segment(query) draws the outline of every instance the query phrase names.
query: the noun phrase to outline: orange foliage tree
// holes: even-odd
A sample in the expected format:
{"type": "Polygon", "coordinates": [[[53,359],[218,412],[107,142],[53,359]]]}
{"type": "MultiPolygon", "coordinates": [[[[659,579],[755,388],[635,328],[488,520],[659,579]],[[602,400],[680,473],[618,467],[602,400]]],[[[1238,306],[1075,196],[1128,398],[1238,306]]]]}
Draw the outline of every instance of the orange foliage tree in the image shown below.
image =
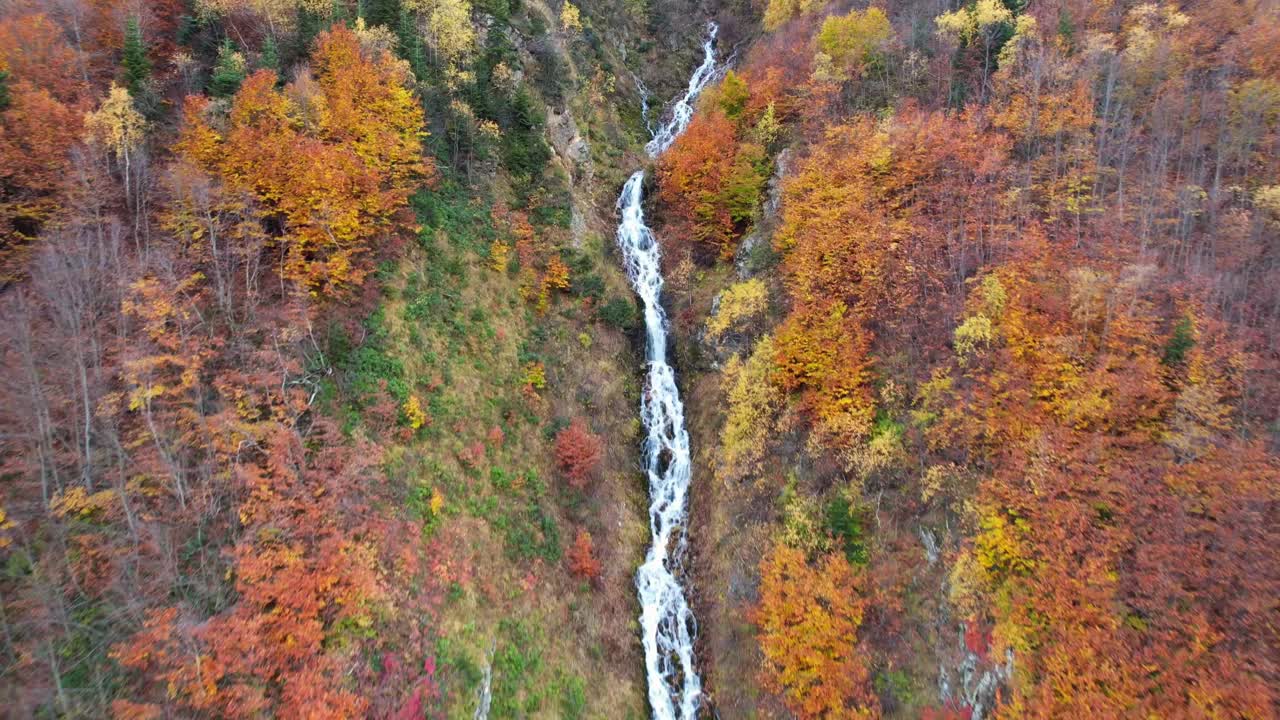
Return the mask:
{"type": "Polygon", "coordinates": [[[313,58],[316,78],[301,77],[282,92],[276,89],[276,74],[265,70],[250,75],[236,94],[223,130],[211,123],[209,99],[189,97],[184,113],[186,121],[177,149],[234,190],[251,193],[262,206],[266,217],[279,223],[283,276],[316,293],[342,297],[369,273],[371,244],[378,235],[406,227],[400,213],[417,179],[431,174],[430,166],[421,158],[420,141],[424,135],[422,110],[408,87],[408,68],[384,51],[365,51],[352,31],[338,25],[318,37],[313,58]]]}
{"type": "Polygon", "coordinates": [[[1279,468],[1259,444],[1231,437],[1231,391],[1248,359],[1209,322],[1182,321],[1167,330],[1157,308],[1171,304],[1162,289],[1119,267],[1074,258],[1072,273],[1059,272],[1061,258],[1039,255],[1028,261],[1005,263],[979,284],[956,331],[956,357],[949,364],[950,388],[927,406],[926,432],[932,445],[981,457],[989,472],[975,497],[974,538],[953,570],[953,601],[994,621],[994,648],[1013,651],[1020,669],[1003,717],[1059,717],[1087,713],[1101,716],[1202,714],[1247,717],[1267,715],[1279,667],[1257,639],[1268,612],[1263,609],[1280,587],[1280,571],[1257,551],[1276,542],[1280,496],[1271,482],[1279,468]],[[1108,318],[1106,308],[1123,301],[1127,311],[1108,318]]]}
{"type": "Polygon", "coordinates": [[[688,235],[697,243],[688,249],[721,261],[732,257],[738,237],[752,222],[769,170],[769,146],[774,142],[780,110],[774,103],[782,98],[777,73],[767,73],[758,79],[753,76],[742,77],[730,72],[721,85],[708,91],[693,122],[662,157],[658,167],[659,195],[676,227],[675,236],[688,235]]]}
{"type": "MultiPolygon", "coordinates": [[[[411,187],[431,171],[421,158],[422,116],[402,65],[386,54],[369,54],[344,27],[320,34],[312,56],[316,72],[279,91],[273,74],[263,71],[247,79],[222,120],[205,98],[189,98],[177,159],[166,178],[170,203],[160,215],[161,226],[180,239],[179,257],[158,265],[170,274],[145,277],[131,285],[122,310],[144,337],[122,356],[124,393],[113,397],[129,419],[124,439],[138,460],[134,502],[147,517],[168,512],[198,519],[228,515],[234,528],[219,527],[235,599],[210,612],[186,602],[153,603],[142,631],[111,650],[131,680],[113,707],[120,716],[188,715],[341,718],[386,712],[386,698],[367,690],[375,679],[354,658],[378,641],[375,629],[402,617],[399,611],[428,601],[386,583],[388,573],[419,576],[418,548],[395,548],[387,516],[366,504],[381,452],[371,440],[352,442],[310,405],[307,373],[294,346],[305,336],[307,301],[280,283],[262,283],[258,273],[279,266],[285,278],[314,293],[344,297],[365,278],[373,238],[406,226],[400,216],[411,187]],[[234,346],[216,336],[225,326],[236,329],[234,346]],[[257,257],[271,246],[279,251],[279,264],[257,257]],[[278,301],[257,309],[262,294],[278,301]]],[[[415,629],[410,641],[420,655],[423,635],[415,629]]]]}
{"type": "MultiPolygon", "coordinates": [[[[87,108],[86,87],[76,70],[80,59],[68,44],[61,29],[44,13],[32,13],[0,18],[0,72],[6,73],[7,106],[0,109],[0,244],[0,253],[22,247],[38,234],[60,203],[70,166],[69,152],[81,137],[81,119],[87,108]]],[[[0,269],[0,274],[10,275],[11,269],[0,269]]]]}
{"type": "Polygon", "coordinates": [[[676,220],[685,226],[693,239],[713,250],[717,257],[724,257],[732,254],[733,220],[719,198],[732,167],[733,149],[736,145],[734,124],[723,113],[713,112],[698,115],[672,148],[662,157],[658,171],[661,200],[672,208],[676,220]]]}
{"type": "Polygon", "coordinates": [[[870,686],[866,651],[858,642],[857,631],[863,620],[865,602],[859,594],[863,579],[840,552],[824,554],[811,566],[802,550],[778,542],[761,561],[760,602],[751,615],[759,630],[759,642],[765,661],[762,682],[774,692],[781,692],[788,708],[802,718],[826,719],[872,717],[878,715],[878,704],[870,686]]]}
{"type": "Polygon", "coordinates": [[[986,196],[996,181],[1004,147],[998,136],[985,135],[972,121],[907,109],[886,132],[869,119],[831,129],[783,187],[783,223],[773,241],[783,255],[783,273],[792,308],[777,334],[776,348],[779,379],[786,390],[799,393],[800,406],[810,414],[819,437],[831,449],[846,446],[868,432],[874,411],[869,385],[878,338],[885,335],[889,353],[902,351],[897,342],[908,339],[914,356],[946,349],[936,328],[945,324],[948,297],[965,273],[986,258],[985,244],[968,238],[990,236],[994,209],[986,196]]]}
{"type": "Polygon", "coordinates": [[[232,552],[238,601],[226,612],[197,625],[173,628],[177,609],[157,610],[142,632],[113,652],[123,666],[143,672],[147,679],[165,689],[168,707],[215,713],[224,717],[255,717],[267,712],[284,717],[350,717],[364,712],[368,702],[345,686],[342,653],[325,645],[347,645],[364,628],[369,628],[385,594],[377,574],[376,553],[368,543],[357,539],[339,505],[377,462],[375,447],[352,448],[341,441],[333,425],[320,425],[312,439],[322,450],[308,456],[295,429],[269,421],[258,424],[252,436],[260,448],[254,460],[237,465],[236,472],[245,497],[238,510],[244,533],[232,552]]]}
{"type": "MultiPolygon", "coordinates": [[[[962,48],[941,46],[933,74],[913,51],[889,69],[872,57],[887,45],[902,9],[821,20],[801,16],[755,44],[741,73],[705,95],[697,128],[664,159],[663,192],[678,222],[709,229],[691,237],[732,237],[719,196],[732,154],[748,136],[740,119],[754,104],[742,94],[772,76],[804,91],[803,122],[779,132],[798,142],[798,161],[784,182],[781,226],[774,238],[791,307],[767,348],[775,364],[768,387],[788,392],[828,453],[874,445],[885,425],[928,466],[921,484],[926,505],[943,495],[962,518],[962,550],[951,574],[951,603],[992,634],[993,663],[1012,655],[1016,667],[996,701],[996,717],[1272,716],[1280,674],[1267,627],[1275,613],[1277,500],[1274,443],[1277,389],[1277,257],[1267,244],[1280,226],[1278,61],[1263,48],[1277,39],[1275,12],[1234,12],[1230,3],[1147,4],[1119,10],[1068,2],[1013,10],[996,2],[971,5],[939,22],[966,35],[962,48]]],[[[883,590],[895,581],[894,561],[871,559],[869,575],[883,590]]],[[[876,607],[877,635],[898,621],[891,601],[876,607]]],[[[908,452],[892,471],[899,482],[916,476],[908,452]]],[[[765,566],[762,594],[776,598],[777,569],[765,566]]],[[[776,669],[777,643],[762,632],[767,666],[776,669]]],[[[892,664],[899,656],[891,641],[877,644],[892,664]]],[[[890,513],[920,517],[904,502],[890,513]]],[[[794,587],[813,582],[795,571],[794,587]]]]}

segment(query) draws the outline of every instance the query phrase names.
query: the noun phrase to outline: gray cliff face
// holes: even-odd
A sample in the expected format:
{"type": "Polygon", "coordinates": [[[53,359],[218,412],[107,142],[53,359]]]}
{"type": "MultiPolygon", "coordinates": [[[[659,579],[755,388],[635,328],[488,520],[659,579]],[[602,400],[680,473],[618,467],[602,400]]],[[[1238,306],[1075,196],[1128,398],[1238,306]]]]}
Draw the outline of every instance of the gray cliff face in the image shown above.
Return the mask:
{"type": "Polygon", "coordinates": [[[557,154],[564,160],[571,170],[571,176],[575,183],[580,182],[589,184],[594,175],[594,169],[591,156],[591,148],[580,132],[571,110],[566,108],[562,110],[551,108],[548,114],[548,133],[551,144],[557,154]]]}

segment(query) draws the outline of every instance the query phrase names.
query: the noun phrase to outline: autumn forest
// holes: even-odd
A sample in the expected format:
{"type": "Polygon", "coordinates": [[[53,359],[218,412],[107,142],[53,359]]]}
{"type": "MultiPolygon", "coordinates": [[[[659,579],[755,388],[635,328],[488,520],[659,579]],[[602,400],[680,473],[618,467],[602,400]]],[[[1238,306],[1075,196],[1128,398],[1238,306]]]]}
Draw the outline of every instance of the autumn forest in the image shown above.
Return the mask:
{"type": "Polygon", "coordinates": [[[0,0],[0,715],[18,718],[777,719],[1276,718],[1280,708],[1280,1],[1248,0],[0,0]]]}

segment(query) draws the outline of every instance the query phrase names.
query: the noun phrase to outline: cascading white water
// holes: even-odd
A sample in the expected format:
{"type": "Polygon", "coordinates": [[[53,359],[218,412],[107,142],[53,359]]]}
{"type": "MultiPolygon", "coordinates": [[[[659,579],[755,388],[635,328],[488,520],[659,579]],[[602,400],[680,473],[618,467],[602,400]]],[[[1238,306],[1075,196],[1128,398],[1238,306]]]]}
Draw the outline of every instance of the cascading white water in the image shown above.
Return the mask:
{"type": "Polygon", "coordinates": [[[649,92],[638,75],[632,75],[641,101],[641,117],[646,129],[652,138],[655,133],[655,129],[652,120],[650,119],[649,92]]]}
{"type": "MultiPolygon", "coordinates": [[[[647,342],[647,385],[641,401],[641,416],[647,432],[644,454],[649,483],[652,544],[636,576],[650,706],[656,720],[694,720],[702,697],[701,680],[695,668],[693,646],[697,625],[677,577],[686,543],[685,526],[691,470],[689,440],[684,421],[684,410],[672,368],[667,361],[667,318],[661,303],[662,278],[659,246],[653,233],[645,224],[643,212],[643,185],[645,170],[637,170],[625,184],[618,202],[622,218],[616,235],[629,277],[643,304],[647,342]]],[[[662,153],[688,125],[693,113],[692,102],[716,73],[714,45],[718,26],[709,22],[703,62],[694,73],[684,95],[675,103],[671,119],[661,125],[645,148],[652,158],[662,153]]]]}
{"type": "Polygon", "coordinates": [[[671,118],[659,127],[645,148],[650,157],[656,157],[666,150],[687,127],[692,118],[694,110],[693,103],[702,90],[716,74],[715,42],[719,27],[712,21],[707,27],[708,35],[703,45],[704,60],[691,76],[685,93],[673,106],[671,118]]]}

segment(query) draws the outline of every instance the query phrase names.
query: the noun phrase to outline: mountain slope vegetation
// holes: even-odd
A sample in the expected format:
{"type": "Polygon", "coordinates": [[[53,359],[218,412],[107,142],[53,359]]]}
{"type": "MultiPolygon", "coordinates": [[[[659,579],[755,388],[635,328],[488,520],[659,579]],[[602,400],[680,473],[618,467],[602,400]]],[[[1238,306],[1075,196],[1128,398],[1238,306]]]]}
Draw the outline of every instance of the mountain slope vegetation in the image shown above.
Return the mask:
{"type": "Polygon", "coordinates": [[[637,86],[673,91],[663,71],[697,52],[698,33],[656,32],[681,5],[472,2],[205,3],[7,3],[0,7],[0,223],[4,253],[0,507],[3,697],[10,712],[22,717],[468,717],[483,705],[493,717],[643,717],[646,713],[631,581],[646,537],[637,453],[636,309],[609,240],[612,196],[646,137],[637,86]]]}
{"type": "Polygon", "coordinates": [[[0,698],[14,717],[633,718],[650,717],[634,580],[650,536],[642,455],[643,323],[614,242],[619,188],[644,167],[645,212],[661,243],[667,315],[695,463],[681,584],[695,610],[703,715],[727,718],[1264,718],[1280,713],[1280,416],[1280,9],[1274,0],[975,0],[967,2],[568,0],[8,0],[0,9],[0,698]],[[655,161],[642,151],[662,112],[698,64],[705,20],[718,22],[718,73],[685,132],[655,161]]]}
{"type": "Polygon", "coordinates": [[[1277,248],[1277,69],[1264,46],[1277,36],[1277,9],[1267,2],[1171,4],[977,1],[940,12],[931,5],[772,2],[762,9],[763,31],[718,88],[704,95],[696,121],[659,164],[660,192],[676,316],[683,328],[702,478],[693,523],[712,694],[723,716],[862,717],[1265,717],[1276,712],[1275,600],[1277,587],[1277,248]]]}

